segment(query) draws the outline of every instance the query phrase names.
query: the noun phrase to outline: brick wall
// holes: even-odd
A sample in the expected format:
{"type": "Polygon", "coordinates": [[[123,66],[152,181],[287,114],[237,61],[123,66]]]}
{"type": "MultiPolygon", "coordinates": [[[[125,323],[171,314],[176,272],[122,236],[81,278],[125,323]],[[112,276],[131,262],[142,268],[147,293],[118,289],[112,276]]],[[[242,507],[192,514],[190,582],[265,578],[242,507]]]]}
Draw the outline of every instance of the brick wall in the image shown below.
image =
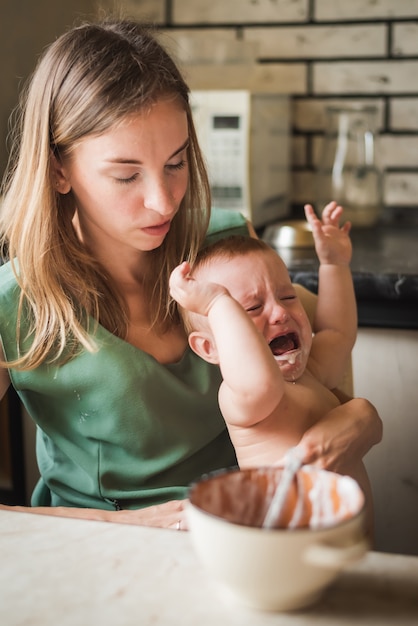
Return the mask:
{"type": "Polygon", "coordinates": [[[210,0],[120,0],[125,12],[140,19],[150,19],[161,27],[167,42],[183,61],[191,86],[235,87],[248,86],[257,89],[290,94],[292,99],[292,204],[296,213],[303,202],[313,200],[315,171],[324,125],[325,104],[357,101],[372,102],[378,106],[380,121],[379,153],[384,172],[384,193],[385,215],[416,218],[418,210],[418,0],[210,0]],[[215,63],[226,44],[255,54],[256,65],[250,79],[243,63],[223,67],[215,63]]]}

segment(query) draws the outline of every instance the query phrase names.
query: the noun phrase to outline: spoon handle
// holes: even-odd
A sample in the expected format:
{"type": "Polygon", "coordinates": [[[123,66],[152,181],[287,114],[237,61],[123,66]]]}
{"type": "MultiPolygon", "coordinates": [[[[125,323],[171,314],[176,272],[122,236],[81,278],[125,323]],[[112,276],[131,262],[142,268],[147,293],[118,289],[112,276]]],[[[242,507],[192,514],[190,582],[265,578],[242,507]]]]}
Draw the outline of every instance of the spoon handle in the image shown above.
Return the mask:
{"type": "Polygon", "coordinates": [[[265,528],[273,528],[279,517],[287,496],[288,491],[292,483],[294,477],[296,473],[300,468],[302,464],[301,460],[292,448],[288,454],[281,478],[276,488],[264,519],[262,527],[265,528]]]}

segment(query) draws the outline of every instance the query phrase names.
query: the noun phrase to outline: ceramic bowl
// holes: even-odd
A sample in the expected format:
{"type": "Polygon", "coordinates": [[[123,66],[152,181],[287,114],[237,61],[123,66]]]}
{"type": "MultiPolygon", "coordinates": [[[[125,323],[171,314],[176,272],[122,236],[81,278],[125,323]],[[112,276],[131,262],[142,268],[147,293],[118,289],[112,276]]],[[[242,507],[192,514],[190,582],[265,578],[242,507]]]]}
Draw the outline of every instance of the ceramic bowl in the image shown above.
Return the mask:
{"type": "Polygon", "coordinates": [[[263,522],[270,502],[281,477],[282,469],[273,467],[241,470],[229,469],[206,475],[191,486],[187,508],[188,521],[193,545],[201,562],[223,592],[243,605],[257,609],[273,611],[285,611],[302,608],[315,602],[343,568],[363,556],[369,548],[364,531],[364,495],[357,483],[351,478],[305,466],[295,475],[282,514],[273,529],[263,528],[263,522]]]}

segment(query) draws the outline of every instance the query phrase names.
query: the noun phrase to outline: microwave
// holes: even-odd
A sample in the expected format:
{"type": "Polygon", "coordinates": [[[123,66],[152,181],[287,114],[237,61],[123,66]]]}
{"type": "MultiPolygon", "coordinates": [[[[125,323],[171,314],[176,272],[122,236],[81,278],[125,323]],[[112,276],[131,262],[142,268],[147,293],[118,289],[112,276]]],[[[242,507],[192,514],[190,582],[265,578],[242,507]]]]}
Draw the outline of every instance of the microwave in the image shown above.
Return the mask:
{"type": "Polygon", "coordinates": [[[238,211],[251,221],[255,227],[263,227],[289,215],[289,176],[290,112],[289,97],[281,95],[268,93],[256,93],[246,90],[196,90],[191,92],[191,104],[198,140],[206,162],[211,189],[213,207],[238,211]]]}

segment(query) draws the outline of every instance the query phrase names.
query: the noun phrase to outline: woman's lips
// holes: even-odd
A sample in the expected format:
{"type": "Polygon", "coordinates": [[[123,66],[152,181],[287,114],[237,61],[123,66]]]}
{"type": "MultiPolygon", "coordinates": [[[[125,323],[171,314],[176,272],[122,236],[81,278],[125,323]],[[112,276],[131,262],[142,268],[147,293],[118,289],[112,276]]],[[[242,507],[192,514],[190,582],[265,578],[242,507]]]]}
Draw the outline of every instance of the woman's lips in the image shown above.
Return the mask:
{"type": "Polygon", "coordinates": [[[167,221],[165,222],[157,225],[145,227],[142,230],[146,233],[153,236],[159,236],[166,235],[168,232],[170,228],[171,222],[167,221]]]}

